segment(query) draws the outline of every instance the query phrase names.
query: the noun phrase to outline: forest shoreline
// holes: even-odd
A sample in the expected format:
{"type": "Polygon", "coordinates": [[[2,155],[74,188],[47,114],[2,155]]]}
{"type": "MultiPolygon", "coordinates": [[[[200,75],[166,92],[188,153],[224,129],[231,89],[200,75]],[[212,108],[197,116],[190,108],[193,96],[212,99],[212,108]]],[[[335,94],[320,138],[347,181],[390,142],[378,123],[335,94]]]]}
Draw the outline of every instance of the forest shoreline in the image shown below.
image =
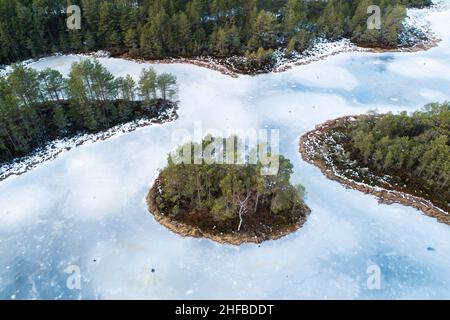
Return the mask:
{"type": "Polygon", "coordinates": [[[357,190],[366,194],[374,195],[378,199],[379,203],[386,204],[391,204],[395,203],[415,208],[421,211],[428,216],[436,219],[440,222],[450,225],[450,215],[443,210],[433,204],[429,200],[403,192],[396,190],[390,190],[377,186],[372,186],[358,182],[338,174],[331,168],[326,165],[325,162],[315,157],[316,151],[320,146],[318,142],[318,138],[337,126],[350,121],[354,121],[361,115],[346,116],[331,120],[315,126],[314,130],[308,132],[301,136],[299,146],[299,151],[303,160],[319,168],[324,175],[329,179],[337,182],[347,188],[357,190]]]}
{"type": "MultiPolygon", "coordinates": [[[[438,38],[432,37],[426,41],[421,42],[409,47],[400,47],[391,49],[387,48],[375,47],[371,48],[358,46],[352,43],[337,50],[324,53],[317,52],[300,58],[287,59],[286,61],[276,65],[268,70],[260,69],[256,69],[250,72],[245,72],[236,68],[224,59],[215,58],[210,56],[190,58],[180,58],[150,59],[136,58],[132,57],[127,54],[114,55],[110,55],[111,58],[117,58],[141,64],[145,63],[154,64],[188,64],[218,72],[226,76],[237,78],[244,75],[251,76],[255,76],[263,74],[280,73],[288,71],[295,67],[299,66],[308,65],[316,62],[325,60],[333,56],[345,53],[357,53],[355,52],[379,54],[380,53],[407,53],[424,52],[437,47],[442,40],[438,38]]],[[[328,42],[327,44],[331,45],[338,44],[340,41],[328,42]]],[[[96,52],[85,54],[89,56],[96,56],[96,52]]]]}
{"type": "MultiPolygon", "coordinates": [[[[32,59],[28,59],[21,62],[23,66],[29,66],[42,60],[51,57],[55,57],[65,55],[75,55],[96,58],[113,58],[120,59],[141,64],[147,63],[152,64],[187,64],[211,70],[233,78],[237,78],[243,75],[254,76],[264,74],[285,72],[297,66],[309,65],[316,62],[325,60],[333,56],[345,53],[354,53],[358,52],[365,53],[407,53],[424,52],[434,48],[438,47],[442,39],[430,35],[428,39],[407,47],[390,48],[372,47],[363,47],[352,43],[347,39],[343,39],[331,42],[325,42],[325,44],[330,46],[330,50],[322,53],[313,46],[312,53],[308,53],[299,58],[285,59],[282,63],[277,63],[270,70],[258,69],[252,72],[244,72],[226,62],[226,58],[222,59],[210,56],[191,57],[193,58],[181,57],[178,58],[172,57],[161,59],[147,59],[136,57],[132,57],[128,53],[114,54],[106,50],[102,50],[87,52],[69,52],[65,53],[59,52],[52,54],[43,55],[32,59]],[[334,52],[333,47],[338,47],[334,52]]],[[[4,69],[0,70],[0,74],[4,76],[8,74],[8,64],[4,69]]]]}
{"type": "Polygon", "coordinates": [[[85,133],[73,137],[60,139],[49,142],[46,146],[39,148],[29,155],[15,159],[0,165],[0,182],[7,179],[12,176],[20,176],[38,167],[39,165],[49,161],[55,160],[58,156],[75,148],[89,143],[93,143],[106,140],[115,136],[132,132],[142,128],[148,127],[154,125],[160,125],[174,121],[178,118],[178,108],[177,103],[173,105],[155,118],[149,119],[140,119],[117,125],[111,128],[95,133],[85,133]]]}
{"type": "Polygon", "coordinates": [[[264,236],[253,236],[249,234],[224,234],[220,235],[205,231],[200,230],[200,228],[191,226],[174,220],[162,214],[157,205],[154,197],[158,183],[158,179],[156,179],[151,188],[147,194],[146,199],[147,209],[157,222],[170,231],[184,238],[188,237],[197,238],[205,238],[221,244],[227,244],[235,246],[239,246],[246,243],[253,244],[260,244],[265,241],[273,240],[277,240],[297,231],[304,225],[311,211],[305,204],[306,211],[304,216],[298,220],[296,224],[282,230],[275,234],[264,234],[264,236]]]}
{"type": "MultiPolygon", "coordinates": [[[[416,17],[413,12],[411,15],[407,15],[406,28],[412,30],[419,25],[421,25],[418,29],[422,32],[423,38],[410,39],[411,41],[406,44],[398,44],[396,48],[370,47],[366,47],[355,44],[348,38],[343,38],[333,41],[320,38],[316,38],[312,47],[308,48],[301,52],[295,52],[291,58],[286,56],[286,49],[279,48],[275,50],[274,55],[275,61],[273,65],[263,65],[251,71],[244,71],[233,65],[233,61],[245,59],[244,55],[220,58],[209,56],[205,56],[184,58],[180,57],[178,58],[172,57],[160,59],[147,59],[136,57],[137,58],[130,57],[128,53],[124,54],[111,55],[111,56],[141,63],[169,64],[180,63],[189,64],[209,69],[234,78],[244,75],[255,76],[260,74],[279,73],[287,71],[296,66],[307,65],[314,62],[325,60],[330,57],[343,53],[359,52],[376,53],[393,53],[402,52],[409,53],[427,51],[438,46],[442,40],[432,31],[426,17],[422,16],[416,17]]],[[[439,3],[421,7],[416,9],[422,12],[428,13],[436,11],[440,11],[444,8],[439,3]]]]}

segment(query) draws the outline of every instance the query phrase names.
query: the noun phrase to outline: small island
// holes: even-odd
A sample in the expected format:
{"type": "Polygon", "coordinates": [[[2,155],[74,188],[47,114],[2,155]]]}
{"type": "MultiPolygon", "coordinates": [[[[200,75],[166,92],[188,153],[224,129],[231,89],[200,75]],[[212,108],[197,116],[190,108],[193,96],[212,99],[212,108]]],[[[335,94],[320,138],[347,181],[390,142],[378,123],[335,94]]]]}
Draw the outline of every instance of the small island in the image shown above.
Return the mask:
{"type": "MultiPolygon", "coordinates": [[[[302,200],[304,189],[301,185],[294,186],[289,183],[293,167],[289,160],[280,155],[277,174],[264,174],[264,165],[258,160],[254,162],[246,161],[242,164],[211,163],[203,153],[204,157],[200,164],[187,164],[174,160],[173,156],[169,156],[167,167],[162,170],[148,194],[147,199],[148,208],[158,222],[170,230],[184,237],[203,237],[222,243],[237,245],[245,243],[260,243],[264,241],[278,239],[299,229],[306,220],[309,210],[302,200]]],[[[207,148],[213,140],[225,142],[226,139],[207,137],[202,141],[203,148],[207,148]]],[[[189,143],[178,149],[195,148],[199,144],[189,143]]],[[[228,139],[238,139],[234,137],[228,139]]]]}
{"type": "Polygon", "coordinates": [[[440,103],[428,104],[422,111],[417,111],[410,115],[405,112],[395,115],[391,113],[385,114],[370,113],[366,115],[344,117],[328,121],[302,136],[300,144],[300,149],[303,159],[319,167],[328,178],[339,182],[347,187],[377,196],[381,202],[389,204],[396,203],[414,207],[443,223],[450,224],[450,103],[440,103]]]}

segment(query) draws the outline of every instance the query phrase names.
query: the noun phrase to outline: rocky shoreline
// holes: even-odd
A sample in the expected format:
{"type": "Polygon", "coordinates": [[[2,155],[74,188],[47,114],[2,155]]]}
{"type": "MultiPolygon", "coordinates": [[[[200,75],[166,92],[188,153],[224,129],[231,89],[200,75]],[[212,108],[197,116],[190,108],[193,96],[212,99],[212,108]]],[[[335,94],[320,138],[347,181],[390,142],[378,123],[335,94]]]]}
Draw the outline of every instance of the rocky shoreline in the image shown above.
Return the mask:
{"type": "Polygon", "coordinates": [[[300,139],[300,154],[305,161],[318,167],[325,176],[329,179],[338,182],[347,188],[353,189],[376,196],[381,204],[391,204],[396,203],[416,208],[428,216],[435,218],[440,222],[450,225],[450,214],[432,204],[429,200],[396,190],[389,190],[382,187],[372,186],[354,181],[343,176],[337,173],[334,169],[327,166],[323,160],[316,158],[316,152],[320,147],[319,140],[328,130],[356,119],[360,116],[347,116],[328,121],[315,127],[315,129],[303,135],[300,139]]]}
{"type": "Polygon", "coordinates": [[[258,244],[270,240],[277,240],[290,234],[296,231],[302,227],[306,221],[306,219],[310,212],[310,209],[306,207],[307,212],[303,218],[299,220],[296,224],[274,234],[265,234],[262,236],[248,234],[216,234],[203,231],[198,228],[176,221],[166,216],[160,211],[155,202],[154,197],[155,192],[157,191],[158,179],[157,179],[148,193],[146,197],[147,208],[157,222],[172,232],[181,236],[182,237],[205,238],[221,244],[227,244],[237,246],[247,243],[258,244]]]}
{"type": "Polygon", "coordinates": [[[126,54],[116,56],[119,58],[138,63],[166,64],[190,64],[196,66],[201,67],[212,70],[231,77],[236,78],[239,76],[239,73],[234,71],[234,70],[225,64],[224,64],[218,59],[210,57],[184,58],[170,58],[154,60],[148,60],[140,58],[135,58],[131,57],[126,54]]]}
{"type": "MultiPolygon", "coordinates": [[[[267,71],[257,70],[250,72],[245,72],[235,67],[225,59],[220,59],[212,57],[180,58],[170,58],[155,60],[148,60],[140,58],[133,58],[126,54],[119,55],[114,57],[138,63],[165,64],[188,64],[212,70],[233,78],[237,78],[241,75],[255,76],[255,75],[273,72],[274,73],[281,73],[289,70],[296,66],[300,66],[324,60],[330,57],[344,53],[355,52],[378,53],[392,53],[403,52],[410,53],[422,51],[427,51],[438,46],[441,40],[436,38],[433,38],[426,42],[419,43],[411,47],[403,47],[391,49],[381,48],[365,48],[354,45],[346,41],[342,41],[334,43],[329,43],[330,47],[323,51],[315,52],[314,47],[311,53],[303,54],[299,57],[291,59],[286,59],[282,62],[278,62],[267,71]]],[[[97,56],[93,52],[92,56],[97,56]]]]}

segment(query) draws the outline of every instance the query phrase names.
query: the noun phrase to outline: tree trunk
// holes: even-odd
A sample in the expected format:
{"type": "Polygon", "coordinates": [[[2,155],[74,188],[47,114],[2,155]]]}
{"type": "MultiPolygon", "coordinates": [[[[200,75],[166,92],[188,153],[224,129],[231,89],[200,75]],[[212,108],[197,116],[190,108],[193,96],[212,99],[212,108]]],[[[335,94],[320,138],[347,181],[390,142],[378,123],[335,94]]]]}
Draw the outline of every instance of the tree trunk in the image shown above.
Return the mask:
{"type": "Polygon", "coordinates": [[[257,192],[255,204],[254,211],[254,213],[256,213],[259,201],[259,196],[260,196],[259,192],[257,192]]]}
{"type": "Polygon", "coordinates": [[[238,227],[238,232],[240,232],[242,226],[243,220],[243,215],[246,213],[247,209],[247,204],[248,200],[250,197],[251,193],[249,192],[248,192],[246,197],[244,200],[240,200],[239,196],[238,195],[237,199],[239,203],[239,209],[238,213],[240,221],[238,227]]]}

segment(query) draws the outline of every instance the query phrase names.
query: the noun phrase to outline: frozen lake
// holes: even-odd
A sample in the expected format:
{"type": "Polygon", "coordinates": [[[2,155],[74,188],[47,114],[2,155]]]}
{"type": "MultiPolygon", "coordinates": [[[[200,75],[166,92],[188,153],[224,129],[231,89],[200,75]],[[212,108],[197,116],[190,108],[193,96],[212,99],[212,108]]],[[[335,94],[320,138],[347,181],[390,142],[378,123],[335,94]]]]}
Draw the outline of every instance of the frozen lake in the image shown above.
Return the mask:
{"type": "MultiPolygon", "coordinates": [[[[298,152],[298,137],[319,123],[343,115],[363,113],[375,109],[381,112],[413,111],[430,102],[450,100],[450,11],[430,13],[434,31],[444,40],[437,47],[426,52],[408,53],[346,53],[281,73],[231,78],[210,70],[183,64],[153,65],[158,72],[167,71],[177,75],[180,86],[180,118],[172,123],[145,128],[98,143],[81,146],[23,175],[0,182],[0,299],[106,299],[111,298],[166,299],[286,299],[450,298],[450,228],[412,208],[396,205],[379,205],[374,197],[350,190],[325,178],[318,169],[302,161],[298,152]],[[301,182],[307,189],[307,204],[313,211],[304,227],[288,237],[259,245],[228,246],[201,239],[182,238],[161,227],[147,211],[144,198],[159,169],[165,166],[167,153],[176,147],[171,135],[180,128],[192,132],[196,121],[206,129],[222,130],[271,128],[280,129],[281,151],[294,165],[293,183],[301,182]],[[69,275],[64,271],[70,266],[78,266],[81,276],[81,289],[69,289],[66,284],[69,275]],[[377,290],[366,285],[373,266],[381,271],[381,286],[377,290]]],[[[136,79],[145,65],[118,59],[101,58],[101,62],[117,76],[132,74],[136,79]]],[[[66,74],[78,56],[47,57],[31,66],[37,69],[52,67],[66,74]]]]}

